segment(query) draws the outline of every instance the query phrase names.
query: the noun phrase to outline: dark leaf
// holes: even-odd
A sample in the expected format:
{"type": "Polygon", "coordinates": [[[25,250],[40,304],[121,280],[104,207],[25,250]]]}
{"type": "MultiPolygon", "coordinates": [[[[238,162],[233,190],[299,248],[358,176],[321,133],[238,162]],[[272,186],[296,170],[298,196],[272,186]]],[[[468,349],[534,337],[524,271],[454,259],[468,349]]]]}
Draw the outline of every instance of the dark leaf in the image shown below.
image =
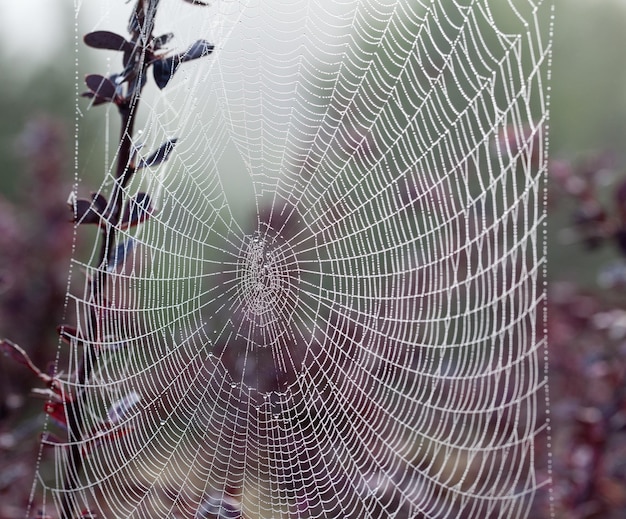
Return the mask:
{"type": "Polygon", "coordinates": [[[95,106],[103,104],[110,102],[110,101],[111,100],[96,96],[93,92],[89,91],[80,94],[81,96],[86,98],[93,99],[92,105],[95,106]]]}
{"type": "Polygon", "coordinates": [[[145,193],[139,193],[137,196],[129,200],[124,209],[121,221],[121,228],[126,229],[137,225],[149,218],[153,211],[151,204],[151,200],[149,195],[145,193]]]}
{"type": "Polygon", "coordinates": [[[71,208],[73,211],[73,222],[81,224],[100,224],[107,205],[107,200],[103,195],[94,193],[91,201],[86,199],[74,199],[71,208]]]}
{"type": "Polygon", "coordinates": [[[137,163],[138,153],[140,152],[144,145],[143,143],[139,143],[137,144],[133,143],[132,145],[131,152],[131,157],[129,163],[129,169],[134,170],[138,169],[137,168],[137,163]]]}
{"type": "Polygon", "coordinates": [[[116,99],[117,86],[109,78],[96,74],[91,74],[86,76],[85,81],[86,84],[95,97],[104,100],[103,102],[109,101],[110,103],[116,99]]]}
{"type": "Polygon", "coordinates": [[[119,50],[130,51],[133,47],[132,43],[128,41],[121,35],[108,31],[96,31],[86,34],[84,37],[85,44],[91,47],[95,48],[113,50],[119,50]]]}
{"type": "Polygon", "coordinates": [[[152,167],[162,163],[167,160],[174,147],[177,142],[178,138],[174,138],[167,141],[163,144],[145,160],[141,160],[136,168],[152,167]]]}
{"type": "Polygon", "coordinates": [[[189,47],[184,53],[179,55],[179,59],[181,63],[197,59],[207,55],[211,54],[214,49],[214,45],[205,40],[198,40],[189,47]]]}
{"type": "Polygon", "coordinates": [[[107,200],[102,194],[98,193],[91,193],[94,208],[97,211],[101,214],[105,211],[108,204],[107,200]]]}
{"type": "Polygon", "coordinates": [[[208,6],[211,5],[207,2],[202,0],[183,0],[187,3],[194,5],[204,6],[208,6]]]}
{"type": "Polygon", "coordinates": [[[156,84],[159,89],[163,89],[168,83],[178,67],[178,60],[173,57],[168,57],[153,63],[153,76],[156,84]]]}
{"type": "Polygon", "coordinates": [[[92,210],[92,202],[88,200],[84,199],[78,199],[74,202],[74,206],[72,209],[74,213],[73,223],[90,224],[100,224],[100,215],[92,210]]]}
{"type": "Polygon", "coordinates": [[[160,89],[163,89],[171,79],[182,63],[197,59],[207,55],[211,54],[214,49],[214,45],[205,40],[199,40],[194,43],[183,53],[156,61],[153,65],[153,75],[155,82],[160,89]]]}
{"type": "Polygon", "coordinates": [[[126,259],[131,255],[134,249],[135,244],[135,240],[131,239],[128,239],[117,246],[114,254],[109,261],[108,266],[109,271],[114,271],[125,263],[126,259]]]}
{"type": "Polygon", "coordinates": [[[160,49],[164,47],[166,45],[172,40],[174,36],[173,33],[167,33],[160,36],[154,38],[153,42],[153,46],[155,51],[160,49]]]}

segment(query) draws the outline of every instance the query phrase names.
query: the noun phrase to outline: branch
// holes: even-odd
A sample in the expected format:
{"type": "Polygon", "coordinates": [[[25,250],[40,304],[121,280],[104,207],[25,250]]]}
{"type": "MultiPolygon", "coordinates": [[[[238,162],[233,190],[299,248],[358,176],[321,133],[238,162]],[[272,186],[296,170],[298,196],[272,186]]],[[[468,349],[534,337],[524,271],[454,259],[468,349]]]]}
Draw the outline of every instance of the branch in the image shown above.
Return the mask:
{"type": "MultiPolygon", "coordinates": [[[[85,81],[89,90],[82,95],[91,99],[94,105],[112,103],[116,105],[121,119],[121,125],[114,183],[108,203],[99,195],[95,195],[91,204],[85,201],[76,201],[74,207],[75,220],[79,223],[98,223],[101,233],[100,249],[97,260],[99,267],[96,273],[89,281],[90,306],[90,341],[85,341],[83,361],[77,368],[75,377],[78,388],[85,385],[91,377],[95,361],[91,345],[98,343],[101,326],[99,308],[104,305],[103,291],[111,271],[107,268],[115,259],[119,228],[140,223],[150,214],[149,197],[142,193],[124,209],[124,189],[130,182],[137,169],[165,162],[177,139],[170,139],[147,159],[135,164],[133,135],[137,112],[149,66],[153,66],[155,79],[159,88],[163,88],[180,65],[186,62],[212,53],[213,47],[202,39],[182,54],[169,57],[159,54],[159,50],[172,38],[171,33],[154,38],[153,31],[159,0],[137,0],[128,24],[129,40],[117,34],[106,31],[99,31],[85,35],[84,41],[90,47],[122,51],[124,70],[108,78],[97,75],[88,75],[85,81]]],[[[79,513],[74,493],[79,485],[85,454],[81,441],[87,421],[84,415],[84,404],[85,390],[78,389],[74,398],[66,403],[67,423],[69,449],[67,455],[61,509],[62,519],[76,517],[79,513]]],[[[192,1],[199,6],[205,3],[192,1]]]]}

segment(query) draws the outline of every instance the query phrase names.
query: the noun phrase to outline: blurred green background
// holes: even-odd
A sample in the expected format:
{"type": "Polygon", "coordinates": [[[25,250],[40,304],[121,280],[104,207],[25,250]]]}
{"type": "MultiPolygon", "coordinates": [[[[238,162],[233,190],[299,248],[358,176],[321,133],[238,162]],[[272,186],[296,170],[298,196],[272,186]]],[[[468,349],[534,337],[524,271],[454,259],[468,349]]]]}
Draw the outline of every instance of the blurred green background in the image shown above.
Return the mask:
{"type": "MultiPolygon", "coordinates": [[[[626,138],[626,0],[555,0],[555,26],[551,110],[550,153],[552,159],[566,158],[574,162],[599,151],[609,152],[615,156],[615,163],[622,165],[626,138]]],[[[76,85],[74,7],[66,0],[21,0],[21,2],[0,2],[0,65],[5,72],[0,89],[0,158],[2,166],[0,177],[0,199],[16,200],[23,188],[21,180],[24,162],[17,151],[16,140],[27,122],[43,114],[53,115],[65,125],[67,153],[67,180],[70,185],[74,180],[73,145],[76,93],[83,85],[76,85]]],[[[614,252],[608,249],[591,258],[572,253],[579,247],[562,229],[568,225],[567,205],[561,211],[551,214],[549,261],[551,277],[570,275],[581,276],[586,283],[594,284],[595,276],[591,271],[601,262],[609,260],[614,252]]],[[[95,163],[104,155],[102,117],[100,112],[94,116],[90,112],[83,120],[80,155],[95,163]]],[[[92,20],[94,28],[103,8],[94,4],[81,6],[83,19],[92,20]]],[[[90,172],[78,166],[79,178],[89,177],[90,172]]],[[[81,78],[87,64],[81,55],[81,78]]],[[[94,180],[98,181],[98,173],[94,172],[94,180]]]]}

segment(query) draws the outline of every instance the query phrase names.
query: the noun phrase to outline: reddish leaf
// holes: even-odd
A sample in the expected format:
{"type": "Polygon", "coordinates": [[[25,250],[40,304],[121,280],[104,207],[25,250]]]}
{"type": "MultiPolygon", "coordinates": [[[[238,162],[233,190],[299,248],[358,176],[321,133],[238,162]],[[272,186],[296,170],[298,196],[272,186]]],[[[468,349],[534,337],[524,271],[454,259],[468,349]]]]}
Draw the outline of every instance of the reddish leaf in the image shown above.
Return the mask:
{"type": "Polygon", "coordinates": [[[85,44],[91,47],[95,48],[113,50],[118,50],[131,51],[133,48],[133,44],[120,35],[109,31],[96,31],[86,34],[84,37],[85,44]]]}
{"type": "Polygon", "coordinates": [[[33,388],[31,391],[32,395],[50,401],[57,403],[63,403],[63,399],[53,391],[51,389],[33,388]]]}
{"type": "Polygon", "coordinates": [[[65,407],[64,403],[60,402],[47,402],[44,408],[46,413],[50,416],[52,420],[65,429],[67,428],[67,419],[65,411],[65,407]]]}
{"type": "Polygon", "coordinates": [[[36,367],[27,354],[21,347],[5,339],[0,342],[0,351],[16,362],[28,368],[32,372],[47,383],[50,381],[48,375],[44,374],[40,369],[36,367]]]}
{"type": "Polygon", "coordinates": [[[34,388],[31,391],[33,395],[43,398],[53,403],[62,404],[73,401],[71,393],[66,393],[66,392],[62,383],[58,378],[52,378],[47,382],[48,389],[34,388]]]}

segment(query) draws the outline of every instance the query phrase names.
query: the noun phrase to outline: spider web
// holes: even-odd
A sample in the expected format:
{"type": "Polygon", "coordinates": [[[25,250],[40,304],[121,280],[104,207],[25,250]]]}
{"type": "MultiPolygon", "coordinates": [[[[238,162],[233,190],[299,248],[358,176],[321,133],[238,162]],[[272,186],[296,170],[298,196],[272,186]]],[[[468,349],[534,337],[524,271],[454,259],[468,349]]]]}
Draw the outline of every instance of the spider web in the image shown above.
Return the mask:
{"type": "MultiPolygon", "coordinates": [[[[185,65],[162,92],[148,84],[140,108],[143,118],[134,140],[146,150],[156,149],[166,138],[179,138],[168,162],[140,170],[124,192],[125,200],[149,192],[157,211],[142,226],[119,230],[118,250],[125,258],[105,267],[96,265],[98,240],[90,258],[74,257],[73,280],[109,269],[103,301],[93,301],[89,288],[68,294],[68,318],[76,319],[83,341],[73,343],[65,373],[73,373],[90,350],[95,367],[84,385],[69,376],[67,388],[83,395],[80,412],[87,418],[79,439],[85,463],[72,500],[101,517],[288,518],[528,517],[536,508],[537,494],[545,486],[546,378],[544,370],[545,340],[542,311],[545,259],[543,233],[551,5],[541,0],[340,1],[216,1],[207,9],[174,0],[160,2],[156,32],[174,32],[176,49],[203,37],[216,45],[213,55],[185,65]],[[104,420],[116,425],[105,438],[95,425],[104,420]],[[94,307],[101,320],[96,331],[90,316],[94,307]]],[[[66,443],[44,449],[56,459],[56,474],[47,474],[41,463],[38,478],[50,514],[63,498],[66,443]]],[[[120,1],[101,2],[96,29],[122,31],[128,14],[119,15],[120,1]]],[[[114,181],[112,166],[98,192],[108,194],[114,181]]]]}

